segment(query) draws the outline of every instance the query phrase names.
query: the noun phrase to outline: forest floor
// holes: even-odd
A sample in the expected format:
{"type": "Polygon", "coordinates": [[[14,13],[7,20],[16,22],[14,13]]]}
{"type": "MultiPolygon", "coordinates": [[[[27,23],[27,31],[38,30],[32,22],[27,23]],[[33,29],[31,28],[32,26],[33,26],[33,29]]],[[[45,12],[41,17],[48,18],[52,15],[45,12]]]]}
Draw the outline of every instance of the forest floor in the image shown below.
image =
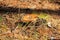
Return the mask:
{"type": "MultiPolygon", "coordinates": [[[[41,25],[36,27],[34,26],[28,26],[30,27],[26,26],[22,27],[21,24],[17,23],[19,24],[15,24],[16,21],[20,19],[20,15],[24,13],[11,13],[13,12],[9,13],[11,12],[7,12],[5,13],[1,13],[0,16],[0,40],[42,40],[55,39],[60,39],[60,14],[56,13],[50,13],[38,12],[37,11],[36,14],[39,14],[39,18],[42,18],[46,20],[48,22],[44,23],[41,23],[41,25]],[[12,27],[13,28],[15,29],[11,32],[12,27]],[[15,27],[16,28],[14,28],[14,27],[15,27]]],[[[35,13],[35,12],[31,12],[34,13],[35,13]]]]}

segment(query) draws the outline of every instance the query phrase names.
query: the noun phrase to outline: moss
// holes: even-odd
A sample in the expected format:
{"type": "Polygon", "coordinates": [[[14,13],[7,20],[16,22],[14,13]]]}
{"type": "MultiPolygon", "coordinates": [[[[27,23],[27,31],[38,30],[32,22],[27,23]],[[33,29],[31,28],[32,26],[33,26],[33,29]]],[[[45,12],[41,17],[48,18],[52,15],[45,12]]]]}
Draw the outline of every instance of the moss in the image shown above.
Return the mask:
{"type": "Polygon", "coordinates": [[[51,16],[46,13],[39,13],[41,14],[37,17],[45,19],[50,17],[51,16]]]}

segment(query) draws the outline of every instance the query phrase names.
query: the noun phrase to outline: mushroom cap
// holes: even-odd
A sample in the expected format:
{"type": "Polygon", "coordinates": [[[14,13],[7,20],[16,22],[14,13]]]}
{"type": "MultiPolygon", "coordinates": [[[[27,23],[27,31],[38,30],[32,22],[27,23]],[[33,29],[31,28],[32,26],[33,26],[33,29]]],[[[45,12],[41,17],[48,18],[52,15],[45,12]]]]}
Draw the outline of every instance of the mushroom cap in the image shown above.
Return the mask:
{"type": "Polygon", "coordinates": [[[21,19],[21,21],[25,22],[29,22],[36,21],[36,20],[38,17],[38,15],[36,14],[28,14],[24,15],[21,19]]]}

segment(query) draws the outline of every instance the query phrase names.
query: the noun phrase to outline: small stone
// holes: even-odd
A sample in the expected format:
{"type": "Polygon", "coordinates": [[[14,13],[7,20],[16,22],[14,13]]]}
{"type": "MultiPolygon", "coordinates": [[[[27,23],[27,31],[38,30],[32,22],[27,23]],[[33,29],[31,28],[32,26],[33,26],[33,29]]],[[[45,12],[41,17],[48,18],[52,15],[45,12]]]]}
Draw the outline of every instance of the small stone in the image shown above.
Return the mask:
{"type": "Polygon", "coordinates": [[[55,37],[51,37],[51,40],[55,39],[53,38],[55,37]]]}
{"type": "Polygon", "coordinates": [[[51,24],[51,22],[46,23],[48,24],[48,27],[52,27],[51,24]]]}

